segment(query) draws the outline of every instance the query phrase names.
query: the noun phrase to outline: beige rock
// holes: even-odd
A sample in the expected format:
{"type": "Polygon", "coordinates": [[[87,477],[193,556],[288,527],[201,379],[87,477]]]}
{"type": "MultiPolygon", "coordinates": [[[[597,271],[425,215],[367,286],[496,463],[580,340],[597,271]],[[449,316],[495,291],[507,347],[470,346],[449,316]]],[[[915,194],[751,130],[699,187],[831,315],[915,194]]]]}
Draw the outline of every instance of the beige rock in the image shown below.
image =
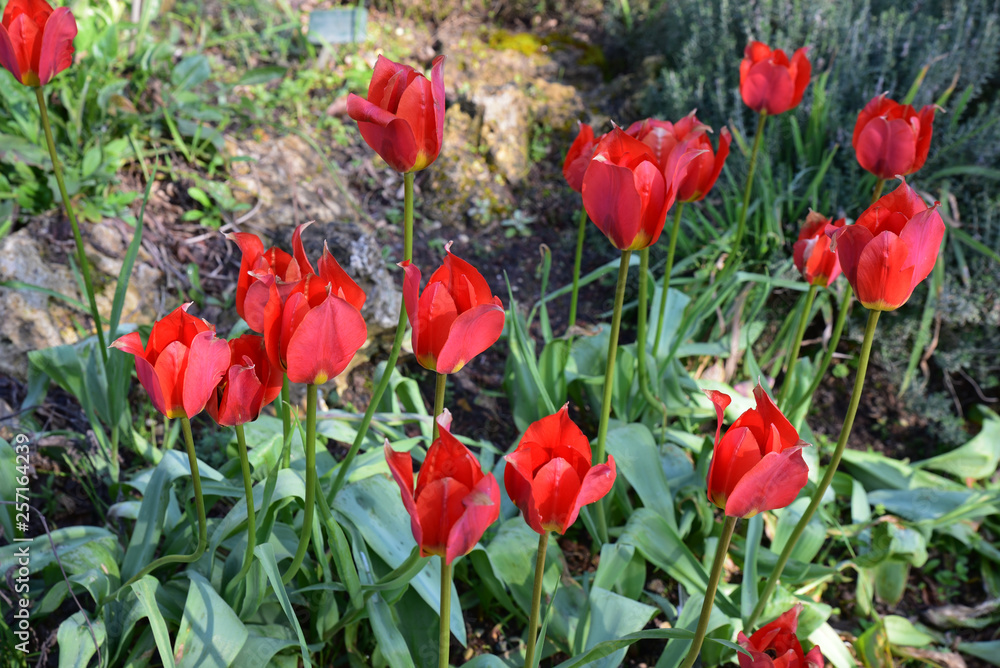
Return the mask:
{"type": "MultiPolygon", "coordinates": [[[[90,330],[92,326],[88,311],[80,311],[64,301],[33,288],[0,288],[0,372],[22,379],[26,378],[28,367],[27,353],[32,350],[76,342],[81,339],[80,332],[90,330]]],[[[63,257],[51,252],[47,245],[46,219],[39,218],[33,220],[25,227],[4,238],[0,246],[0,281],[15,281],[48,290],[86,303],[86,297],[79,294],[73,275],[63,257]]],[[[121,223],[105,221],[96,225],[83,224],[99,310],[104,318],[110,315],[117,279],[130,238],[125,237],[121,223]]],[[[123,306],[122,322],[149,323],[156,317],[161,273],[144,262],[142,252],[135,266],[123,306]]]]}

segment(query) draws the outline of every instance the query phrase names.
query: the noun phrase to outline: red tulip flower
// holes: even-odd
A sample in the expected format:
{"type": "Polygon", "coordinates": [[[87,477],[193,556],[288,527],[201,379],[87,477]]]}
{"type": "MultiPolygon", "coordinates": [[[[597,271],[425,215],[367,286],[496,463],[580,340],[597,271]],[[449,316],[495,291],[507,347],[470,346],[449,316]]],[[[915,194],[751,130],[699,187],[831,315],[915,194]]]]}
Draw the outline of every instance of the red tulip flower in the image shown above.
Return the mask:
{"type": "Polygon", "coordinates": [[[566,405],[559,412],[534,422],[526,431],[515,451],[506,456],[504,483],[509,497],[522,512],[526,521],[532,529],[540,534],[552,531],[562,534],[575,522],[582,507],[602,499],[611,489],[616,477],[616,466],[613,457],[609,456],[608,463],[591,466],[592,456],[589,440],[569,417],[566,405]]]}
{"type": "Polygon", "coordinates": [[[500,489],[493,474],[484,474],[478,461],[472,453],[449,432],[450,414],[446,409],[438,419],[440,430],[439,436],[430,447],[421,467],[415,487],[411,454],[407,452],[394,452],[387,439],[384,446],[385,456],[392,475],[399,486],[403,503],[411,518],[411,530],[423,556],[438,555],[448,564],[471,551],[488,527],[498,519],[500,510],[500,489]]]}
{"type": "Polygon", "coordinates": [[[119,338],[110,346],[134,355],[137,375],[156,409],[169,418],[192,417],[199,413],[210,399],[223,375],[230,366],[231,355],[228,343],[224,340],[216,338],[214,326],[187,313],[189,303],[179,307],[166,317],[156,322],[145,347],[138,332],[133,332],[119,338]]]}
{"type": "Polygon", "coordinates": [[[366,143],[396,171],[406,173],[424,169],[437,158],[441,150],[444,127],[445,95],[443,76],[444,55],[434,58],[430,81],[411,67],[396,63],[380,55],[376,63],[366,99],[354,94],[349,95],[347,104],[348,114],[358,122],[360,132],[366,143]]]}
{"type": "Polygon", "coordinates": [[[932,136],[935,105],[924,106],[918,113],[911,105],[902,105],[882,94],[872,99],[859,114],[853,133],[852,143],[860,166],[882,180],[910,174],[920,169],[926,160],[932,136]]]}
{"type": "Polygon", "coordinates": [[[44,86],[57,74],[72,65],[74,52],[73,41],[77,34],[77,24],[72,12],[66,6],[54,9],[44,0],[9,0],[0,23],[0,65],[9,71],[22,84],[33,87],[44,86]]]}
{"type": "Polygon", "coordinates": [[[674,202],[678,185],[685,175],[688,164],[697,154],[691,150],[670,151],[666,158],[666,164],[661,165],[653,149],[616,126],[600,140],[585,174],[582,187],[583,203],[589,217],[619,250],[639,250],[655,244],[662,232],[667,211],[674,202]]]}
{"type": "Polygon", "coordinates": [[[718,422],[714,450],[707,481],[709,500],[731,517],[749,518],[763,511],[786,507],[796,498],[807,482],[808,470],[800,449],[807,444],[800,440],[795,429],[759,384],[754,389],[756,408],[747,410],[730,427],[720,440],[724,409],[732,402],[730,396],[717,391],[706,392],[716,407],[718,422]]]}
{"type": "Polygon", "coordinates": [[[935,206],[929,209],[921,197],[904,182],[898,188],[879,199],[858,218],[854,225],[848,226],[836,233],[834,245],[843,271],[864,307],[873,310],[894,310],[905,304],[917,285],[926,278],[934,267],[945,232],[945,225],[935,206]]]}
{"type": "Polygon", "coordinates": [[[827,287],[841,274],[841,268],[836,252],[831,249],[832,234],[845,226],[845,219],[832,220],[818,213],[810,211],[793,248],[793,257],[795,265],[809,284],[827,287]]]}
{"type": "Polygon", "coordinates": [[[777,619],[761,628],[748,639],[742,631],[738,634],[738,643],[745,650],[750,652],[751,656],[738,652],[740,668],[824,668],[825,660],[818,645],[805,654],[796,635],[799,615],[802,609],[802,604],[797,604],[777,619]]]}
{"type": "Polygon", "coordinates": [[[633,123],[625,132],[651,147],[660,164],[666,164],[668,154],[680,145],[699,153],[688,165],[685,173],[677,185],[677,199],[682,202],[691,202],[703,199],[714,185],[728,156],[731,139],[728,129],[724,127],[721,131],[718,152],[714,152],[707,134],[712,129],[700,122],[692,111],[689,115],[676,123],[651,118],[633,123]]]}
{"type": "Polygon", "coordinates": [[[493,295],[485,279],[472,265],[452,254],[448,243],[444,263],[431,276],[425,289],[420,293],[421,271],[407,260],[399,265],[405,269],[403,292],[407,314],[412,330],[412,347],[417,360],[423,367],[441,374],[455,373],[472,359],[495,343],[503,330],[505,314],[501,299],[493,295]]]}
{"type": "Polygon", "coordinates": [[[205,407],[218,424],[225,426],[235,426],[256,420],[260,414],[262,407],[274,401],[281,392],[282,382],[282,371],[273,366],[268,357],[263,337],[256,334],[245,334],[230,341],[231,365],[205,407]]]}
{"type": "Polygon", "coordinates": [[[275,278],[283,301],[293,292],[303,292],[312,296],[326,292],[326,286],[332,285],[336,293],[360,309],[366,298],[365,294],[343,270],[326,247],[318,263],[319,271],[315,270],[305,253],[301,238],[302,233],[312,221],[297,226],[292,236],[293,255],[275,247],[264,249],[261,239],[255,235],[247,233],[234,233],[227,236],[241,248],[242,257],[235,299],[237,312],[247,323],[252,331],[264,332],[264,309],[270,297],[270,280],[265,280],[269,275],[275,278]]]}
{"type": "Polygon", "coordinates": [[[765,112],[770,115],[780,114],[799,105],[811,76],[811,65],[806,56],[806,47],[797,49],[790,60],[782,49],[773,49],[758,41],[753,41],[746,47],[740,67],[740,91],[744,103],[754,111],[765,112]]]}
{"type": "Polygon", "coordinates": [[[595,139],[592,127],[588,124],[580,122],[578,134],[567,153],[563,167],[563,174],[572,189],[578,192],[582,191],[584,175],[590,162],[599,139],[595,139]]]}

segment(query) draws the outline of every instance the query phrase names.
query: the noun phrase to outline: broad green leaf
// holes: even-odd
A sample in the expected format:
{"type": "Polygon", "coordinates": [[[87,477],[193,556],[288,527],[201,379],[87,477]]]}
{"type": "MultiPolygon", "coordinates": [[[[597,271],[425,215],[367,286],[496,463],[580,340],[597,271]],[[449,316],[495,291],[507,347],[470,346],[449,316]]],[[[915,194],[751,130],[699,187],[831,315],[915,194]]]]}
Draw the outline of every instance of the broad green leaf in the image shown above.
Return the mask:
{"type": "Polygon", "coordinates": [[[261,66],[253,69],[243,74],[236,85],[257,85],[269,83],[284,77],[287,71],[287,67],[275,66],[261,66]]]}
{"type": "MultiPolygon", "coordinates": [[[[590,591],[590,628],[585,649],[592,649],[601,643],[621,638],[641,630],[652,617],[658,612],[657,608],[629,599],[602,588],[594,586],[590,591]]],[[[611,668],[620,665],[626,650],[623,648],[614,653],[589,664],[595,668],[611,668]]]]}
{"type": "MultiPolygon", "coordinates": [[[[787,507],[774,513],[779,517],[770,549],[775,552],[780,552],[784,547],[802,515],[811,501],[810,497],[800,497],[787,507]]],[[[815,514],[799,538],[791,553],[791,558],[804,563],[810,563],[819,552],[822,547],[826,537],[826,528],[815,514]]]]}
{"type": "Polygon", "coordinates": [[[228,668],[240,652],[248,636],[248,632],[238,616],[215,591],[211,584],[201,575],[190,570],[186,572],[191,581],[181,623],[175,639],[174,654],[180,668],[228,668]]]}
{"type": "Polygon", "coordinates": [[[279,638],[262,636],[253,632],[252,627],[248,627],[248,637],[240,652],[236,657],[232,665],[239,668],[268,668],[274,656],[285,649],[296,646],[296,640],[287,638],[279,638]]]}
{"type": "Polygon", "coordinates": [[[627,424],[615,421],[607,435],[607,452],[614,456],[618,470],[633,487],[645,506],[659,515],[673,528],[677,529],[671,490],[661,464],[660,455],[652,434],[646,426],[638,423],[627,424]]]}
{"type": "Polygon", "coordinates": [[[102,647],[102,652],[106,651],[106,634],[103,622],[99,620],[91,621],[88,627],[84,612],[77,612],[60,624],[57,634],[57,640],[59,648],[59,668],[87,668],[91,659],[98,651],[98,647],[102,647]],[[97,646],[93,643],[96,635],[97,646]]]}
{"type": "Polygon", "coordinates": [[[855,648],[865,668],[880,668],[893,665],[891,649],[884,625],[880,619],[857,638],[855,648]]]}
{"type": "Polygon", "coordinates": [[[741,594],[740,606],[743,619],[747,619],[759,600],[758,589],[758,576],[757,559],[763,532],[763,516],[759,514],[749,520],[747,527],[746,542],[746,552],[743,565],[743,577],[740,589],[741,594]]]}
{"type": "Polygon", "coordinates": [[[961,479],[970,478],[980,480],[991,476],[996,473],[1000,459],[1000,417],[988,409],[981,431],[968,442],[954,450],[914,464],[915,467],[930,468],[951,474],[961,479]]]}
{"type": "Polygon", "coordinates": [[[149,620],[152,632],[161,661],[164,666],[170,668],[174,667],[174,657],[171,647],[169,635],[166,624],[156,601],[156,593],[159,583],[152,575],[147,575],[131,585],[132,592],[134,592],[144,614],[149,620]]]}
{"type": "MultiPolygon", "coordinates": [[[[143,501],[127,547],[122,567],[122,578],[128,580],[151,561],[157,547],[164,523],[168,500],[167,490],[173,481],[184,476],[190,476],[190,466],[186,456],[176,451],[169,451],[148,477],[141,475],[129,483],[143,494],[143,501]]],[[[220,474],[199,461],[198,468],[203,478],[218,480],[223,479],[220,474]]]]}
{"type": "MultiPolygon", "coordinates": [[[[679,582],[690,592],[705,593],[708,581],[708,574],[698,559],[692,554],[679,535],[666,520],[649,509],[642,508],[636,509],[630,518],[618,543],[635,545],[644,557],[679,582]]],[[[721,590],[716,596],[716,606],[728,616],[735,618],[740,617],[739,609],[721,590]]]]}
{"type": "Polygon", "coordinates": [[[1000,667],[1000,640],[993,640],[991,641],[967,642],[959,642],[957,649],[961,652],[983,660],[1000,667]]]}
{"type": "Polygon", "coordinates": [[[827,623],[823,623],[820,627],[808,635],[808,640],[815,645],[819,645],[822,653],[828,662],[835,668],[856,668],[858,664],[847,649],[844,642],[833,628],[827,623]]]}
{"type": "MultiPolygon", "coordinates": [[[[0,501],[5,501],[14,504],[16,500],[16,488],[15,481],[18,476],[16,472],[16,454],[12,446],[5,440],[0,437],[0,501]]],[[[0,527],[3,531],[3,535],[9,537],[16,536],[14,529],[15,505],[2,505],[0,509],[0,527]]]]}
{"type": "Polygon", "coordinates": [[[256,545],[254,553],[267,576],[283,610],[287,619],[294,629],[299,645],[303,662],[307,666],[311,666],[310,654],[300,625],[284,586],[281,581],[281,575],[275,559],[273,548],[270,544],[256,545]]]}
{"type": "MultiPolygon", "coordinates": [[[[410,519],[399,497],[399,490],[396,484],[383,476],[373,476],[347,485],[339,492],[335,500],[336,511],[359,531],[370,548],[393,569],[408,560],[414,545],[410,519]]],[[[432,559],[410,583],[432,609],[439,610],[440,588],[440,560],[432,559]]],[[[465,627],[457,592],[453,585],[451,593],[451,627],[455,635],[464,646],[466,642],[465,627]]]]}
{"type": "Polygon", "coordinates": [[[962,518],[979,517],[997,512],[998,493],[994,492],[979,493],[971,491],[947,491],[928,488],[907,490],[880,490],[869,493],[869,501],[874,505],[882,505],[890,512],[912,521],[933,521],[947,518],[952,521],[962,518]]]}
{"type": "Polygon", "coordinates": [[[915,468],[905,462],[889,458],[877,453],[846,449],[843,456],[842,464],[867,490],[932,488],[942,490],[964,490],[963,486],[948,478],[915,468]]]}
{"type": "Polygon", "coordinates": [[[77,567],[77,572],[83,572],[94,566],[99,566],[104,563],[104,555],[117,553],[117,537],[104,528],[88,526],[71,526],[51,531],[51,543],[49,536],[44,534],[35,537],[29,542],[20,542],[0,547],[0,573],[5,573],[18,565],[18,550],[26,548],[30,551],[31,557],[29,567],[30,573],[38,573],[51,564],[55,564],[55,554],[52,549],[52,542],[56,545],[60,561],[65,562],[70,554],[77,550],[83,550],[79,559],[71,559],[70,563],[77,567]],[[99,553],[92,549],[95,543],[104,551],[99,553]]]}
{"type": "Polygon", "coordinates": [[[887,615],[883,620],[889,641],[893,644],[914,647],[920,647],[928,645],[934,642],[935,638],[927,633],[917,628],[914,624],[904,617],[893,615],[887,615]]]}
{"type": "MultiPolygon", "coordinates": [[[[600,665],[595,662],[635,643],[642,640],[657,640],[690,639],[694,638],[694,632],[682,629],[655,629],[653,630],[641,631],[618,638],[600,643],[591,648],[585,653],[558,664],[557,668],[580,668],[591,665],[600,665]]],[[[721,642],[727,646],[735,646],[735,643],[707,639],[707,642],[721,642]]]]}

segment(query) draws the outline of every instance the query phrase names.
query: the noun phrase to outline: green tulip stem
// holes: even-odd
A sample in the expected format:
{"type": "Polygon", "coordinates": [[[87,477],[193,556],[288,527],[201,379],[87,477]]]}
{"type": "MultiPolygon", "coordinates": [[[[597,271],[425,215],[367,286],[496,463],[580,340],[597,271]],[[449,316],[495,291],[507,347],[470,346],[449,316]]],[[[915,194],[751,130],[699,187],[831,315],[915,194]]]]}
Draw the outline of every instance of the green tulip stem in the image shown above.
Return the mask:
{"type": "Polygon", "coordinates": [[[870,205],[874,204],[881,196],[884,186],[885,182],[885,178],[879,178],[876,183],[872,196],[871,200],[870,205]]]}
{"type": "Polygon", "coordinates": [[[107,364],[107,348],[104,336],[102,321],[97,306],[95,292],[92,281],[89,262],[85,252],[84,244],[77,219],[66,189],[60,163],[58,157],[49,119],[42,87],[36,87],[35,91],[40,113],[41,121],[60,194],[71,226],[77,251],[77,258],[86,291],[92,317],[94,321],[98,340],[98,345],[103,362],[107,364]]]}
{"type": "Polygon", "coordinates": [[[240,571],[227,587],[231,587],[243,580],[249,571],[252,564],[254,551],[256,544],[256,523],[252,481],[245,436],[243,425],[238,423],[235,427],[244,486],[245,497],[247,506],[247,545],[243,564],[240,571]]]}
{"type": "Polygon", "coordinates": [[[115,595],[143,577],[160,567],[169,564],[194,563],[204,554],[208,544],[206,514],[197,459],[194,447],[193,437],[189,419],[185,415],[182,419],[182,429],[189,461],[195,503],[199,527],[197,547],[193,553],[186,555],[166,555],[153,561],[127,581],[115,594],[115,595]]]}
{"type": "Polygon", "coordinates": [[[791,410],[787,411],[788,415],[796,413],[801,406],[813,396],[822,380],[831,362],[840,340],[852,303],[853,289],[847,284],[827,349],[820,364],[815,373],[813,379],[805,392],[791,410]]]}
{"type": "Polygon", "coordinates": [[[682,218],[682,212],[685,202],[677,202],[670,235],[666,265],[662,281],[662,292],[655,336],[653,344],[652,353],[655,359],[658,352],[664,321],[675,256],[676,247],[682,218]]]}
{"type": "MultiPolygon", "coordinates": [[[[358,429],[356,436],[348,452],[340,464],[331,491],[327,497],[330,505],[344,484],[352,463],[359,451],[381,399],[388,387],[400,352],[407,325],[407,317],[405,303],[401,296],[398,322],[389,357],[386,362],[381,378],[373,393],[358,429]]],[[[406,173],[404,179],[404,261],[412,261],[414,213],[413,173],[406,173]]]]}
{"type": "MultiPolygon", "coordinates": [[[[613,390],[613,383],[624,296],[628,274],[631,251],[626,250],[622,252],[618,275],[607,356],[607,363],[604,381],[603,395],[596,448],[594,459],[595,464],[605,462],[605,448],[611,409],[613,390]]],[[[602,544],[608,541],[607,523],[603,499],[595,503],[596,517],[598,534],[597,538],[602,544]]]]}
{"type": "Polygon", "coordinates": [[[537,551],[534,576],[534,580],[532,600],[527,631],[526,651],[524,664],[525,668],[533,668],[540,614],[541,599],[543,591],[543,585],[548,539],[549,535],[547,531],[540,535],[537,551]]]}
{"type": "Polygon", "coordinates": [[[723,526],[722,533],[719,539],[710,575],[702,605],[701,612],[693,640],[681,668],[691,668],[697,659],[705,638],[714,603],[714,600],[730,543],[738,518],[726,516],[723,526]]]}
{"type": "Polygon", "coordinates": [[[290,383],[287,374],[283,374],[281,394],[281,413],[283,433],[282,458],[280,468],[287,468],[290,466],[292,427],[291,412],[290,383]]]}
{"type": "Polygon", "coordinates": [[[439,429],[438,418],[442,413],[444,409],[444,403],[447,378],[447,374],[436,373],[435,393],[433,415],[433,423],[432,440],[436,440],[439,435],[439,429]]]}
{"type": "Polygon", "coordinates": [[[446,563],[445,557],[441,555],[440,617],[439,644],[439,668],[448,668],[450,651],[450,623],[451,591],[453,575],[453,565],[446,563]]]}
{"type": "Polygon", "coordinates": [[[574,261],[573,277],[571,298],[569,316],[567,330],[567,334],[571,333],[576,323],[579,291],[579,285],[582,263],[582,259],[588,215],[585,208],[581,207],[577,237],[576,251],[574,261]]]}
{"type": "Polygon", "coordinates": [[[638,297],[638,316],[636,349],[637,353],[638,375],[640,389],[647,402],[658,409],[662,415],[663,430],[667,430],[668,412],[666,407],[649,388],[648,368],[646,363],[647,349],[648,282],[649,247],[640,250],[640,267],[639,271],[640,279],[638,297]]]}
{"type": "Polygon", "coordinates": [[[793,376],[805,331],[808,325],[818,285],[812,284],[809,288],[805,300],[804,308],[800,318],[788,360],[787,368],[777,402],[779,407],[783,406],[794,381],[793,376]]]}
{"type": "Polygon", "coordinates": [[[832,481],[842,456],[851,432],[861,397],[877,322],[881,311],[871,310],[869,314],[858,365],[857,373],[849,405],[833,455],[818,486],[814,492],[809,505],[800,518],[784,547],[754,609],[744,625],[745,630],[752,631],[778,583],[783,570],[798,540],[813,516],[832,481]]]}
{"type": "Polygon", "coordinates": [[[757,160],[764,133],[765,124],[768,116],[764,110],[759,113],[756,132],[749,160],[747,177],[742,206],[738,220],[737,228],[729,255],[723,267],[722,273],[726,275],[727,270],[740,254],[741,246],[745,231],[757,160]]]}
{"type": "Polygon", "coordinates": [[[317,385],[310,383],[307,387],[305,454],[305,500],[303,520],[298,548],[291,563],[282,578],[282,583],[287,584],[293,579],[299,570],[306,554],[312,537],[312,529],[315,501],[315,492],[317,476],[316,463],[316,435],[317,385]]]}

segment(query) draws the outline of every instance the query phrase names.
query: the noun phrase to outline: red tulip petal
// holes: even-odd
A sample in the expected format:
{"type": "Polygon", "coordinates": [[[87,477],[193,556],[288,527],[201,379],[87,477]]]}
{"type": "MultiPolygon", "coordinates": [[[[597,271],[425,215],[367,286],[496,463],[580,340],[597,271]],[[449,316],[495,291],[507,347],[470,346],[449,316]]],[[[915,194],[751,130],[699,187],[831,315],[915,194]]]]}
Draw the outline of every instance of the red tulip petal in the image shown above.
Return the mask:
{"type": "Polygon", "coordinates": [[[246,423],[254,420],[258,417],[262,406],[263,388],[254,366],[244,366],[240,364],[233,364],[225,375],[226,381],[221,397],[217,402],[210,396],[207,406],[213,418],[218,424],[226,426],[233,426],[246,423]]]}
{"type": "Polygon", "coordinates": [[[744,57],[748,59],[753,63],[756,63],[761,61],[771,59],[772,49],[765,43],[758,41],[751,41],[745,48],[744,57]]]}
{"type": "Polygon", "coordinates": [[[863,250],[873,239],[873,233],[866,227],[855,224],[844,228],[836,233],[834,246],[841,267],[851,286],[857,288],[857,272],[863,250]]]}
{"type": "Polygon", "coordinates": [[[673,202],[675,187],[671,188],[668,202],[668,194],[663,172],[661,172],[658,164],[650,161],[643,161],[633,169],[633,182],[643,204],[641,230],[631,245],[631,250],[638,250],[656,243],[663,229],[667,210],[673,202]]]}
{"type": "Polygon", "coordinates": [[[901,240],[905,242],[910,249],[908,266],[913,264],[913,273],[911,279],[911,288],[914,288],[929,275],[936,263],[945,231],[945,225],[935,206],[917,214],[905,226],[899,236],[901,240]]]}
{"type": "Polygon", "coordinates": [[[216,337],[214,331],[206,331],[195,336],[191,344],[182,381],[183,385],[182,393],[184,410],[189,419],[202,410],[231,364],[231,352],[227,341],[216,337]]]}
{"type": "Polygon", "coordinates": [[[499,487],[494,476],[490,473],[482,478],[463,500],[464,512],[453,524],[448,534],[445,560],[446,564],[451,564],[455,558],[468,554],[481,538],[486,529],[499,518],[501,503],[499,487]]]}
{"type": "Polygon", "coordinates": [[[185,416],[192,417],[186,413],[184,406],[184,376],[188,359],[189,348],[179,341],[173,341],[162,350],[153,364],[153,375],[157,380],[162,393],[164,408],[163,412],[167,417],[174,418],[185,416]]]}
{"type": "Polygon", "coordinates": [[[436,121],[436,126],[435,130],[436,138],[436,145],[427,144],[433,149],[433,155],[437,156],[440,151],[443,140],[446,100],[445,89],[443,75],[443,66],[445,59],[445,55],[440,55],[435,57],[432,63],[431,79],[432,87],[432,96],[434,103],[434,113],[436,121]]]}
{"type": "Polygon", "coordinates": [[[859,216],[855,224],[868,228],[874,234],[883,231],[885,226],[884,220],[896,213],[902,214],[904,220],[908,220],[920,212],[928,208],[923,199],[904,181],[892,191],[884,195],[859,216]]]}
{"type": "Polygon", "coordinates": [[[496,304],[478,306],[459,315],[451,325],[446,340],[437,357],[436,366],[438,373],[453,373],[458,371],[473,358],[486,350],[498,340],[503,330],[505,317],[505,312],[498,299],[496,304]]]}
{"type": "Polygon", "coordinates": [[[729,406],[732,400],[730,396],[722,392],[715,390],[706,390],[705,392],[714,405],[717,416],[717,429],[715,437],[715,444],[719,443],[720,436],[723,423],[725,409],[729,406]]]}
{"type": "Polygon", "coordinates": [[[417,76],[404,91],[400,99],[396,114],[397,118],[404,120],[411,129],[418,154],[426,156],[427,162],[417,168],[424,168],[437,157],[436,150],[439,144],[435,106],[431,82],[422,76],[417,76]]]}
{"type": "Polygon", "coordinates": [[[305,252],[301,237],[303,231],[315,221],[307,221],[298,225],[293,232],[292,239],[293,257],[300,270],[300,275],[303,276],[316,273],[305,252]]]}
{"type": "Polygon", "coordinates": [[[823,655],[819,646],[815,646],[805,655],[804,662],[804,668],[825,668],[825,660],[823,655]]]}
{"type": "Polygon", "coordinates": [[[745,104],[754,111],[765,111],[772,115],[782,113],[790,108],[794,93],[794,84],[787,68],[772,63],[768,61],[763,61],[755,64],[750,67],[740,87],[741,96],[745,104]]]}
{"type": "Polygon", "coordinates": [[[536,447],[544,449],[573,463],[577,458],[584,466],[585,470],[589,470],[592,462],[592,453],[590,441],[570,417],[568,411],[568,404],[565,404],[557,413],[541,418],[530,425],[523,435],[520,447],[536,447]]]}
{"type": "Polygon", "coordinates": [[[391,473],[400,489],[401,498],[405,508],[411,519],[411,528],[414,538],[418,545],[422,545],[423,534],[419,516],[413,496],[414,488],[412,462],[412,458],[409,452],[397,452],[392,449],[387,438],[384,444],[384,454],[391,473]]]}
{"type": "Polygon", "coordinates": [[[348,98],[348,112],[351,118],[356,120],[363,138],[370,147],[383,158],[392,169],[405,173],[412,169],[417,159],[418,149],[413,131],[406,121],[358,96],[351,94],[348,98]]]}
{"type": "Polygon", "coordinates": [[[580,123],[578,133],[567,153],[563,167],[563,173],[564,177],[572,189],[578,192],[582,191],[582,184],[585,172],[593,155],[595,140],[593,129],[589,124],[580,123]]]}
{"type": "Polygon", "coordinates": [[[324,252],[319,261],[319,275],[323,283],[331,284],[332,292],[347,301],[360,311],[366,300],[366,294],[354,281],[341,266],[329,251],[328,246],[324,243],[324,252]]]}
{"type": "Polygon", "coordinates": [[[725,514],[732,517],[747,518],[763,511],[786,507],[793,502],[808,480],[808,468],[802,457],[801,446],[795,446],[778,453],[773,452],[766,455],[749,471],[739,480],[725,504],[725,514]]]}
{"type": "Polygon", "coordinates": [[[807,56],[808,47],[803,47],[796,50],[791,59],[791,68],[794,72],[794,94],[789,108],[797,107],[800,104],[811,77],[812,68],[807,56]]]}
{"type": "Polygon", "coordinates": [[[368,90],[368,99],[379,106],[386,97],[398,99],[409,80],[410,76],[416,74],[412,67],[395,62],[380,54],[377,58],[368,90]]]}
{"type": "Polygon", "coordinates": [[[642,209],[642,201],[635,187],[633,175],[629,169],[594,159],[590,163],[583,180],[582,193],[584,206],[590,218],[617,249],[624,250],[629,248],[639,233],[642,209]]]}
{"type": "Polygon", "coordinates": [[[747,427],[733,427],[729,429],[714,450],[707,481],[709,499],[717,506],[728,509],[733,494],[744,477],[757,465],[762,461],[761,445],[747,427]]]}
{"type": "Polygon", "coordinates": [[[798,432],[792,425],[760,384],[758,382],[753,391],[756,402],[756,410],[760,415],[765,425],[770,425],[776,428],[780,437],[780,448],[784,449],[798,444],[799,440],[798,432]]]}
{"type": "Polygon", "coordinates": [[[440,429],[438,438],[429,448],[420,472],[415,498],[420,499],[424,487],[432,481],[443,478],[453,478],[461,482],[467,487],[472,488],[484,476],[478,461],[468,448],[446,429],[440,429]]]}
{"type": "Polygon", "coordinates": [[[858,298],[866,308],[877,310],[893,310],[904,304],[908,299],[914,288],[913,278],[914,270],[913,261],[910,256],[913,250],[907,242],[890,232],[882,232],[864,247],[858,262],[856,291],[858,298]]]}
{"type": "Polygon", "coordinates": [[[413,349],[419,363],[426,368],[444,373],[438,359],[451,334],[451,330],[458,316],[458,312],[451,295],[445,284],[439,282],[429,283],[420,298],[416,319],[420,324],[419,328],[414,327],[412,342],[413,349]]]}
{"type": "Polygon", "coordinates": [[[300,324],[294,329],[289,342],[286,357],[287,372],[290,382],[322,384],[342,373],[357,351],[367,340],[367,330],[365,322],[358,310],[346,301],[331,294],[323,303],[305,313],[300,324]]]}
{"type": "Polygon", "coordinates": [[[909,173],[914,162],[916,147],[914,134],[909,124],[902,120],[887,121],[884,117],[877,117],[869,121],[860,134],[855,148],[858,161],[862,168],[883,179],[891,178],[897,175],[909,173]]]}
{"type": "MultiPolygon", "coordinates": [[[[244,304],[246,299],[246,294],[250,287],[256,280],[250,273],[256,266],[258,258],[263,254],[264,248],[261,239],[256,235],[248,233],[231,233],[226,236],[239,246],[242,255],[235,298],[237,311],[240,316],[246,320],[244,304]]],[[[251,324],[251,329],[260,330],[251,324]]]]}
{"type": "Polygon", "coordinates": [[[68,67],[72,64],[74,51],[73,42],[77,34],[77,23],[71,11],[65,7],[61,7],[53,11],[45,24],[41,44],[41,51],[37,71],[41,85],[48,83],[55,75],[68,67]]]}
{"type": "Polygon", "coordinates": [[[421,544],[422,554],[445,556],[450,532],[465,512],[464,500],[470,493],[472,489],[453,478],[439,478],[431,481],[426,485],[418,483],[419,492],[415,499],[416,509],[419,519],[419,523],[423,534],[421,544]]]}
{"type": "Polygon", "coordinates": [[[20,73],[19,79],[22,83],[30,84],[31,73],[35,73],[33,55],[40,52],[41,42],[38,38],[38,28],[35,22],[26,14],[19,14],[13,19],[7,28],[7,32],[20,73]]]}
{"type": "Polygon", "coordinates": [[[155,364],[156,357],[164,347],[175,341],[181,341],[186,347],[190,345],[196,335],[205,331],[214,331],[214,327],[203,320],[187,313],[187,309],[191,306],[190,302],[182,305],[154,324],[146,347],[148,359],[155,364]]]}
{"type": "Polygon", "coordinates": [[[23,83],[22,78],[22,69],[18,60],[17,52],[6,27],[0,27],[0,65],[12,73],[15,79],[23,83]]]}
{"type": "Polygon", "coordinates": [[[518,509],[526,513],[530,503],[531,487],[530,481],[533,476],[533,468],[530,464],[532,456],[529,450],[520,448],[505,456],[504,485],[508,496],[518,509]]]}
{"type": "Polygon", "coordinates": [[[612,488],[617,476],[616,464],[613,456],[609,455],[607,463],[594,465],[583,479],[574,507],[565,522],[560,533],[564,533],[575,522],[582,507],[598,501],[606,496],[612,488]]]}
{"type": "Polygon", "coordinates": [[[138,332],[132,332],[121,337],[112,343],[110,347],[116,348],[134,356],[137,374],[140,382],[149,395],[154,407],[163,414],[167,413],[164,393],[154,367],[146,360],[141,338],[138,332]]]}
{"type": "Polygon", "coordinates": [[[539,533],[547,531],[565,532],[570,513],[574,510],[582,481],[573,466],[561,457],[546,462],[536,473],[532,485],[532,492],[530,505],[532,520],[528,522],[539,533]],[[536,521],[538,526],[534,526],[536,521]]]}
{"type": "Polygon", "coordinates": [[[493,294],[486,280],[482,275],[473,265],[453,254],[446,248],[447,253],[443,263],[429,278],[428,287],[434,283],[441,283],[445,285],[460,313],[482,304],[491,304],[495,301],[493,294]]]}
{"type": "Polygon", "coordinates": [[[408,320],[412,329],[412,340],[417,341],[419,334],[419,317],[418,319],[421,276],[420,269],[409,261],[405,261],[397,265],[404,269],[403,298],[408,320]]]}

